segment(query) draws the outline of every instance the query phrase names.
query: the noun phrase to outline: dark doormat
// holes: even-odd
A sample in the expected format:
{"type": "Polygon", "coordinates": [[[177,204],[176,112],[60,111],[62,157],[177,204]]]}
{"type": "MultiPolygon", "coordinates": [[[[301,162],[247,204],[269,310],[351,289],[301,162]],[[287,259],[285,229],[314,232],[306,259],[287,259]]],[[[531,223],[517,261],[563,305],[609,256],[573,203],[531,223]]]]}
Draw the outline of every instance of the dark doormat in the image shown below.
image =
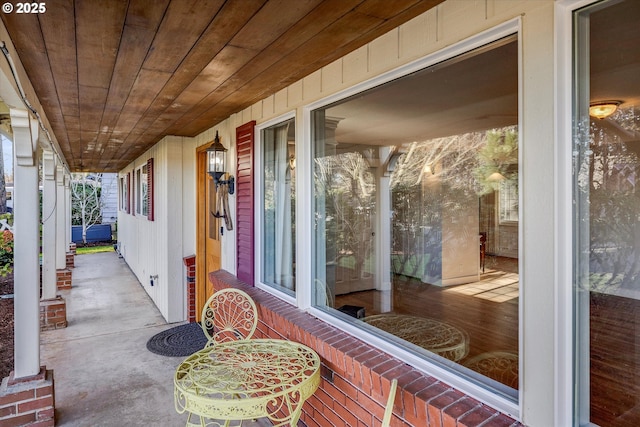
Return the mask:
{"type": "Polygon", "coordinates": [[[174,327],[161,332],[155,335],[149,339],[146,345],[148,350],[159,355],[177,357],[186,357],[201,349],[206,345],[207,339],[203,332],[199,323],[195,322],[174,327]]]}

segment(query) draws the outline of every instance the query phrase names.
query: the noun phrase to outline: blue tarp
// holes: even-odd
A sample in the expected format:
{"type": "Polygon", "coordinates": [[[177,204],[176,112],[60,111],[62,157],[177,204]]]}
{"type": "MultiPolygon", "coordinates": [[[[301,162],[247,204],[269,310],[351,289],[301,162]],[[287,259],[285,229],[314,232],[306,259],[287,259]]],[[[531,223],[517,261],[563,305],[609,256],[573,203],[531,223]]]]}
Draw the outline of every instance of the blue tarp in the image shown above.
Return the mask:
{"type": "MultiPolygon", "coordinates": [[[[98,224],[94,225],[87,229],[87,243],[98,242],[111,242],[112,238],[111,233],[111,224],[98,224]]],[[[75,243],[82,243],[82,226],[72,226],[72,241],[75,243]]]]}

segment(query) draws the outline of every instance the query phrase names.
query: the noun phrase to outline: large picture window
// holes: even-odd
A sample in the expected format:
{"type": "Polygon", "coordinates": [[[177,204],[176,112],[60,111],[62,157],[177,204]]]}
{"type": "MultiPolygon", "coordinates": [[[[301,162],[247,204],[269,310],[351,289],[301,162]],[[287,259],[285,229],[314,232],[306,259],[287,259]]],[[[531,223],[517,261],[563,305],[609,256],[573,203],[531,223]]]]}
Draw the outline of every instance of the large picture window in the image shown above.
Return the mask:
{"type": "Polygon", "coordinates": [[[574,199],[574,272],[576,381],[577,425],[624,426],[640,425],[639,395],[640,383],[640,348],[637,343],[640,333],[640,191],[638,178],[640,174],[640,53],[640,2],[633,0],[600,2],[576,12],[574,23],[575,44],[574,125],[573,151],[575,155],[573,183],[574,199]]]}
{"type": "Polygon", "coordinates": [[[445,367],[471,376],[512,399],[517,399],[519,358],[518,187],[518,43],[514,35],[311,112],[314,156],[314,306],[371,332],[445,367]],[[498,213],[501,189],[509,195],[508,232],[500,225],[498,213]]]}
{"type": "Polygon", "coordinates": [[[263,165],[263,198],[262,217],[263,233],[262,240],[263,244],[262,259],[262,282],[279,290],[289,295],[294,295],[296,287],[295,260],[295,121],[292,119],[262,130],[261,134],[263,165]]]}

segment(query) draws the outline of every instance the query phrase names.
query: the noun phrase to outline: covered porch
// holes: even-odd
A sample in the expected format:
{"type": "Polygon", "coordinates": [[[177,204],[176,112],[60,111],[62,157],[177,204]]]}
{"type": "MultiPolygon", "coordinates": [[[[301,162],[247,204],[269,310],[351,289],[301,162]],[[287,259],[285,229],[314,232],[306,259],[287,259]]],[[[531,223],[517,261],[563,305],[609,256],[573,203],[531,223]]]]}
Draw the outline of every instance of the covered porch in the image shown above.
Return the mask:
{"type": "MultiPolygon", "coordinates": [[[[14,143],[15,325],[15,369],[6,384],[34,401],[0,409],[0,426],[185,424],[172,405],[172,376],[181,358],[158,357],[144,349],[145,341],[159,330],[196,321],[210,295],[225,288],[241,289],[255,301],[260,324],[253,338],[297,342],[319,356],[320,386],[304,403],[299,426],[379,426],[391,384],[398,384],[391,426],[541,426],[638,420],[638,381],[636,353],[631,346],[637,310],[637,261],[624,248],[638,248],[637,195],[639,122],[637,74],[638,4],[632,0],[227,0],[120,0],[116,1],[58,0],[31,4],[35,13],[4,12],[0,26],[0,130],[14,143]],[[69,176],[72,172],[117,172],[117,254],[76,257],[70,239],[69,176]],[[589,170],[595,184],[602,210],[585,211],[581,229],[573,228],[572,187],[584,182],[571,163],[576,118],[590,130],[583,144],[586,165],[598,141],[604,171],[589,170]],[[609,230],[609,189],[630,212],[621,229],[609,230]],[[578,258],[593,296],[581,294],[571,267],[578,258]],[[589,106],[613,105],[612,116],[590,116],[589,106]],[[20,418],[20,410],[40,406],[34,419],[20,418]],[[590,234],[601,238],[600,246],[586,247],[590,234]],[[588,365],[601,356],[614,364],[588,365]],[[588,71],[588,57],[601,67],[588,71]],[[575,17],[586,17],[577,32],[575,17]],[[580,78],[569,72],[580,65],[580,78]]],[[[13,400],[0,392],[0,403],[13,400]]]]}
{"type": "MultiPolygon", "coordinates": [[[[114,252],[80,255],[76,257],[73,289],[60,291],[67,302],[67,328],[44,331],[41,338],[41,363],[55,372],[55,404],[57,426],[102,425],[183,425],[187,415],[177,413],[174,407],[173,377],[176,367],[185,357],[171,357],[155,354],[146,348],[147,341],[156,334],[177,325],[167,323],[122,258],[114,252]]],[[[271,425],[262,421],[244,423],[255,427],[271,425]]]]}

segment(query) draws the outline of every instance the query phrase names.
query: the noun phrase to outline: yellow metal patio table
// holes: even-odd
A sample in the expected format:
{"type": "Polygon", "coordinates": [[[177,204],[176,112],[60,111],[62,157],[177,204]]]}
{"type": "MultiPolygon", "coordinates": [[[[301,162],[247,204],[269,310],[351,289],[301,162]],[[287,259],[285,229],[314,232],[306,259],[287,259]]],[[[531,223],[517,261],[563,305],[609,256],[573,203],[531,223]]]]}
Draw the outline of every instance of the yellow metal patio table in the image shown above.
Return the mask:
{"type": "Polygon", "coordinates": [[[177,368],[174,379],[174,394],[175,406],[178,413],[189,412],[187,426],[228,426],[230,422],[268,417],[275,426],[296,425],[304,403],[316,390],[320,383],[320,358],[313,350],[299,343],[285,340],[265,339],[252,339],[225,342],[206,347],[185,359],[177,368]],[[191,423],[191,415],[199,415],[200,424],[191,423]],[[212,421],[205,422],[205,419],[220,420],[224,422],[212,421]]]}

